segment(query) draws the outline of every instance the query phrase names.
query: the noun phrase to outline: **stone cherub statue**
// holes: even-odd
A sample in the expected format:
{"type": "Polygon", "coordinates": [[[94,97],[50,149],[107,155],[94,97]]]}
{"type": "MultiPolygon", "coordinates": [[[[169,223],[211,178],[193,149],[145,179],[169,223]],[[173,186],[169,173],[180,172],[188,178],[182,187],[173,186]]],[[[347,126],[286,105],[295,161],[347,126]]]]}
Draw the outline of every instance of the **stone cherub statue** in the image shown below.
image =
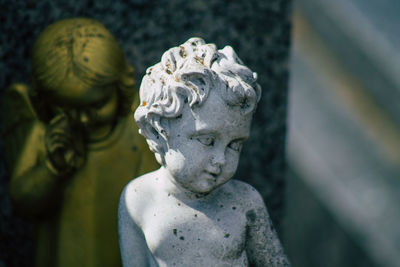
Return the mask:
{"type": "Polygon", "coordinates": [[[49,26],[40,34],[33,48],[31,85],[17,84],[10,86],[2,96],[2,137],[4,141],[6,158],[11,176],[10,193],[14,208],[21,214],[32,217],[35,224],[35,266],[121,266],[121,261],[118,243],[117,220],[118,200],[123,188],[131,178],[159,167],[133,122],[130,110],[132,102],[138,103],[134,87],[133,68],[126,61],[122,50],[114,37],[102,24],[95,20],[86,18],[74,18],[59,21],[49,26]]]}
{"type": "Polygon", "coordinates": [[[229,45],[218,51],[214,44],[206,44],[201,38],[192,38],[180,46],[172,48],[163,54],[161,62],[148,69],[140,88],[140,104],[135,113],[135,119],[139,126],[141,135],[144,135],[161,168],[133,180],[126,186],[121,196],[119,208],[119,237],[123,266],[249,266],[290,266],[272,224],[262,198],[254,188],[243,182],[231,179],[237,168],[242,145],[249,137],[252,117],[261,94],[261,88],[256,82],[256,74],[244,65],[229,45]]]}

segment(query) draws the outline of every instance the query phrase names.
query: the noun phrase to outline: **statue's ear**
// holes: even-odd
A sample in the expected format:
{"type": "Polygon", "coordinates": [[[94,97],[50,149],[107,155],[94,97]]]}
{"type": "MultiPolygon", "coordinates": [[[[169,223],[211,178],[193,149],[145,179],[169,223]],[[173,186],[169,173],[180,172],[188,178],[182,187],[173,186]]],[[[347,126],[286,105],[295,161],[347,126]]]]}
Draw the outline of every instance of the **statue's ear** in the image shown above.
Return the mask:
{"type": "Polygon", "coordinates": [[[168,140],[169,124],[167,119],[161,118],[159,116],[155,116],[151,118],[150,123],[146,123],[142,129],[143,134],[146,138],[149,145],[150,150],[157,154],[158,154],[162,157],[166,153],[168,146],[167,142],[168,140]]]}

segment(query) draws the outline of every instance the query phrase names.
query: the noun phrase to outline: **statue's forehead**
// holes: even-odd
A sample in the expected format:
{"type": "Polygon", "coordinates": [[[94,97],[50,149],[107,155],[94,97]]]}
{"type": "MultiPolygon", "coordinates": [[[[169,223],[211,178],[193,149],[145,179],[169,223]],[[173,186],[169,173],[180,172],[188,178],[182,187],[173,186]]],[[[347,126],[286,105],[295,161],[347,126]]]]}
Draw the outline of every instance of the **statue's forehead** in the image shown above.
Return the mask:
{"type": "Polygon", "coordinates": [[[61,86],[51,91],[51,95],[55,102],[67,105],[77,106],[81,106],[90,105],[97,102],[101,101],[105,98],[110,96],[113,91],[116,90],[114,86],[96,87],[90,87],[85,84],[81,81],[72,82],[70,80],[61,86]]]}
{"type": "Polygon", "coordinates": [[[242,114],[240,107],[228,105],[225,100],[222,99],[217,92],[211,90],[209,95],[207,99],[200,105],[194,106],[190,111],[191,115],[193,118],[193,129],[197,131],[205,131],[214,129],[220,131],[226,131],[233,130],[239,132],[244,135],[246,135],[250,128],[252,118],[252,114],[242,114]]]}

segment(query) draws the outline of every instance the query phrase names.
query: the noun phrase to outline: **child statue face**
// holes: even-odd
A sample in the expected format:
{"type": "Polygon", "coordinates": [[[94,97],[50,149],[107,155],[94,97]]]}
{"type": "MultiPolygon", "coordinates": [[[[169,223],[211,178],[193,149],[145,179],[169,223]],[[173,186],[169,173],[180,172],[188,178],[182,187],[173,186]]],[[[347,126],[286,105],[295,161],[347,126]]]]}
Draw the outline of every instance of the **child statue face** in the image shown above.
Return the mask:
{"type": "Polygon", "coordinates": [[[191,109],[188,105],[185,105],[181,118],[169,120],[167,150],[165,154],[165,168],[170,173],[169,177],[173,183],[193,193],[204,194],[208,193],[231,179],[236,171],[243,142],[250,136],[251,114],[243,115],[239,112],[239,108],[233,108],[227,105],[215,90],[211,90],[209,96],[202,106],[191,109]]]}

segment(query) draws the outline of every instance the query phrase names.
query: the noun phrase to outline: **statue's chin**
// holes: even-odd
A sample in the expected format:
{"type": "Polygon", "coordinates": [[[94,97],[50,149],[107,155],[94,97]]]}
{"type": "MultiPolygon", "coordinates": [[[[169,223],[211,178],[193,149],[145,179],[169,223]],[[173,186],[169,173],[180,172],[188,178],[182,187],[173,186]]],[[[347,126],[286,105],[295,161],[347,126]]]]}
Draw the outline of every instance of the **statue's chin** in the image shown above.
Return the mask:
{"type": "Polygon", "coordinates": [[[92,143],[99,142],[107,138],[112,132],[114,128],[114,124],[112,123],[106,123],[108,124],[98,125],[90,125],[84,129],[86,134],[87,134],[89,142],[92,143]]]}

